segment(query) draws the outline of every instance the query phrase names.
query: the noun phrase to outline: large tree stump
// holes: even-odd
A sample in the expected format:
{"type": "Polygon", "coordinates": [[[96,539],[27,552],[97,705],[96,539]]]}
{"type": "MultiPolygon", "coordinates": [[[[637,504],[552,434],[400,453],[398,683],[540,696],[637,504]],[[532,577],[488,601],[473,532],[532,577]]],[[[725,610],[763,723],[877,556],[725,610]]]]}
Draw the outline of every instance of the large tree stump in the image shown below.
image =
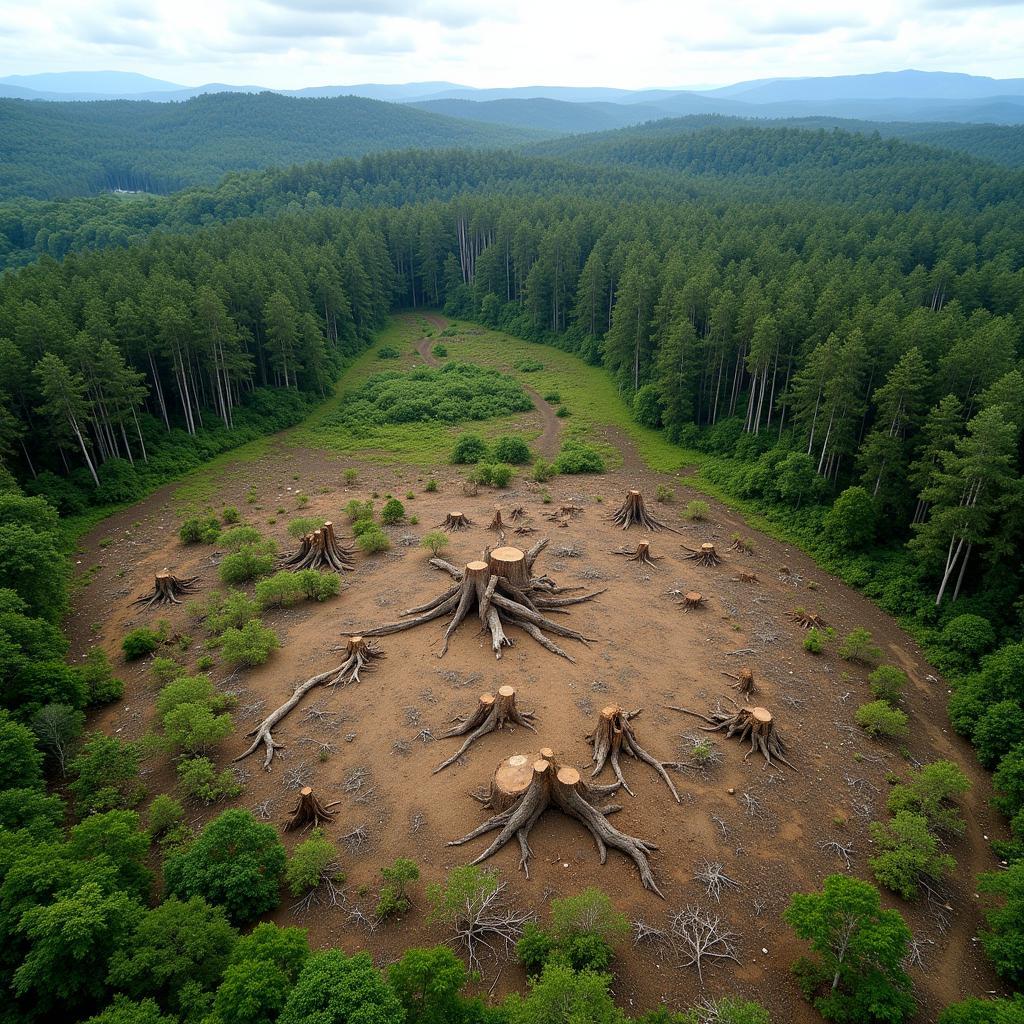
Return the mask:
{"type": "Polygon", "coordinates": [[[530,782],[519,797],[507,807],[466,835],[447,844],[453,846],[461,845],[489,832],[498,831],[499,835],[472,863],[477,864],[489,858],[515,837],[519,843],[521,855],[519,866],[529,878],[528,863],[532,851],[527,840],[530,830],[543,813],[552,806],[581,822],[590,832],[597,846],[601,864],[606,862],[608,846],[618,850],[635,862],[644,886],[661,896],[650,869],[648,854],[658,848],[654,844],[623,833],[610,824],[606,816],[621,809],[618,805],[596,806],[595,802],[616,792],[621,785],[598,786],[584,782],[575,768],[557,766],[551,755],[533,761],[530,782]]]}
{"type": "Polygon", "coordinates": [[[337,812],[329,809],[341,801],[336,801],[328,805],[323,805],[313,792],[311,787],[306,786],[300,790],[298,803],[295,808],[291,811],[289,819],[285,826],[285,831],[292,831],[296,829],[305,830],[329,824],[336,816],[337,812]]]}
{"type": "Polygon", "coordinates": [[[474,524],[463,511],[450,511],[443,522],[439,524],[440,528],[448,532],[455,532],[469,527],[474,524]]]}
{"type": "Polygon", "coordinates": [[[594,748],[592,760],[595,766],[591,777],[598,775],[609,760],[616,778],[627,793],[634,796],[622,774],[619,757],[623,752],[652,767],[664,780],[678,804],[680,799],[677,791],[663,764],[643,749],[638,742],[631,722],[640,712],[627,712],[618,705],[610,704],[601,709],[598,720],[593,731],[587,738],[594,748]]]}
{"type": "Polygon", "coordinates": [[[640,540],[635,549],[623,548],[619,548],[611,553],[624,556],[628,559],[627,560],[636,562],[647,567],[658,568],[656,562],[660,561],[662,557],[652,555],[650,551],[650,542],[646,540],[640,540]]]}
{"type": "Polygon", "coordinates": [[[827,627],[826,621],[816,612],[809,612],[802,608],[798,608],[791,615],[792,620],[807,630],[814,628],[823,629],[827,627]]]}
{"type": "Polygon", "coordinates": [[[300,540],[298,549],[283,560],[281,564],[285,568],[296,570],[327,568],[338,572],[351,571],[354,567],[354,549],[338,541],[332,521],[325,521],[321,528],[303,536],[300,540]]]}
{"type": "Polygon", "coordinates": [[[623,503],[609,518],[613,522],[624,530],[628,529],[635,525],[652,532],[663,529],[678,533],[674,528],[668,526],[651,515],[646,508],[642,494],[639,490],[629,490],[623,503]]]}
{"type": "Polygon", "coordinates": [[[725,730],[726,738],[737,736],[741,742],[749,738],[751,746],[743,760],[747,760],[752,753],[759,750],[769,765],[773,764],[772,757],[795,771],[795,767],[786,757],[787,748],[770,711],[764,707],[743,705],[730,712],[720,707],[707,716],[686,708],[667,706],[671,709],[702,719],[709,725],[701,727],[704,731],[712,732],[725,730]]]}
{"type": "Polygon", "coordinates": [[[486,795],[478,798],[484,807],[499,813],[506,811],[518,801],[528,788],[533,776],[533,761],[537,759],[526,754],[514,754],[499,762],[486,795]]]}
{"type": "Polygon", "coordinates": [[[577,588],[560,588],[548,577],[531,577],[533,563],[549,541],[542,539],[525,553],[516,548],[500,548],[488,554],[493,563],[474,560],[461,569],[439,558],[431,558],[430,564],[454,577],[455,585],[426,603],[407,610],[401,614],[410,617],[365,631],[363,636],[374,637],[406,630],[450,614],[451,618],[443,636],[439,657],[446,653],[451,635],[474,609],[483,627],[490,633],[495,656],[500,659],[504,647],[511,646],[513,641],[505,634],[505,626],[512,625],[520,628],[550,652],[574,662],[571,656],[545,634],[549,633],[587,643],[591,640],[578,631],[561,625],[546,617],[543,613],[591,600],[603,591],[568,597],[554,596],[577,588]],[[520,587],[513,583],[506,572],[522,581],[525,570],[525,584],[520,587]]]}
{"type": "Polygon", "coordinates": [[[512,686],[502,685],[496,695],[487,692],[480,696],[477,708],[472,715],[465,719],[457,726],[443,733],[439,738],[443,739],[458,736],[467,736],[459,750],[433,770],[433,774],[438,773],[461,757],[475,741],[492,732],[500,730],[508,723],[519,725],[536,732],[531,722],[534,716],[531,712],[520,711],[516,705],[516,691],[512,686]]]}
{"type": "Polygon", "coordinates": [[[352,636],[346,642],[346,660],[340,665],[313,676],[297,686],[288,700],[268,715],[263,721],[246,735],[254,738],[250,746],[233,760],[238,762],[253,753],[262,743],[265,747],[264,769],[270,771],[275,751],[284,747],[274,739],[272,731],[280,721],[296,707],[310,690],[320,685],[333,686],[360,682],[359,673],[362,669],[372,669],[372,661],[383,657],[383,652],[361,636],[352,636]]]}
{"type": "Polygon", "coordinates": [[[144,604],[147,608],[155,604],[182,604],[179,598],[197,592],[199,576],[185,577],[176,577],[165,568],[161,573],[155,574],[153,587],[150,592],[136,599],[132,604],[144,604]]]}
{"type": "Polygon", "coordinates": [[[722,560],[718,554],[713,543],[703,543],[699,549],[692,549],[683,544],[682,546],[691,553],[684,557],[688,560],[694,560],[699,564],[703,566],[714,567],[720,565],[722,560]]]}
{"type": "Polygon", "coordinates": [[[690,611],[704,606],[705,598],[702,593],[695,591],[688,591],[682,595],[682,599],[680,605],[684,611],[690,611]]]}

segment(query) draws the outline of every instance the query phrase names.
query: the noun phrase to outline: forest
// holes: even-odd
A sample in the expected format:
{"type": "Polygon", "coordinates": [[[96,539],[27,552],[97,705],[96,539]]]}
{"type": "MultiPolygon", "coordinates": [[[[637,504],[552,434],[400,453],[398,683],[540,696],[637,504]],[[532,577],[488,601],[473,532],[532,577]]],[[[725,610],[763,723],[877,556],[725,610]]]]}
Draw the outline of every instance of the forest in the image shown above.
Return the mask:
{"type": "MultiPolygon", "coordinates": [[[[393,311],[432,309],[536,343],[572,353],[607,372],[638,423],[658,431],[698,468],[697,486],[758,516],[905,625],[949,684],[949,721],[989,771],[1011,837],[994,845],[1005,867],[978,882],[998,900],[981,943],[1008,990],[1024,980],[1024,576],[1024,179],[1019,171],[962,154],[838,130],[712,125],[693,131],[665,123],[580,139],[541,142],[522,155],[485,151],[392,154],[230,175],[216,185],[130,201],[101,197],[42,202],[77,191],[78,184],[15,185],[0,211],[0,236],[10,268],[0,279],[0,622],[4,710],[0,711],[0,970],[15,996],[0,1014],[9,1020],[92,1019],[103,1024],[304,1020],[576,1022],[625,1020],[610,998],[612,948],[624,925],[594,892],[586,905],[552,906],[552,928],[525,933],[518,954],[535,983],[497,1007],[460,994],[470,975],[449,949],[412,950],[382,973],[366,957],[310,951],[301,930],[264,923],[246,935],[238,929],[277,904],[277,881],[290,871],[274,830],[233,809],[183,843],[180,807],[154,805],[144,827],[130,795],[140,751],[97,733],[69,752],[88,711],[118,698],[121,685],[104,659],[70,667],[59,625],[69,603],[69,520],[133,502],[225,450],[297,422],[332,391],[341,371],[370,347],[393,311]],[[242,846],[245,868],[220,888],[203,864],[242,846]],[[45,775],[65,756],[71,781],[64,796],[46,791],[45,775]],[[162,854],[165,901],[154,903],[150,840],[162,854]],[[239,911],[239,892],[255,887],[260,897],[239,911]]],[[[830,1021],[902,1021],[914,1013],[901,965],[902,922],[870,885],[836,875],[819,894],[794,894],[785,919],[819,958],[803,965],[805,993],[833,974],[835,994],[813,1004],[830,1021]],[[854,903],[869,924],[858,964],[844,962],[822,921],[854,903]]],[[[655,1009],[634,1019],[654,1024],[767,1021],[762,1007],[731,1000],[715,1016],[655,1009]]],[[[945,1010],[941,1024],[1020,1021],[1020,1000],[968,1000],[945,1010]]],[[[161,190],[211,180],[227,167],[212,153],[186,176],[156,167],[125,171],[161,179],[161,190]]],[[[437,915],[453,914],[461,885],[478,894],[497,882],[480,872],[452,878],[431,897],[437,915]]],[[[320,150],[287,150],[286,161],[339,151],[327,139],[320,150]]],[[[485,145],[455,126],[443,145],[485,145]]],[[[944,789],[931,808],[936,819],[953,793],[944,789]]],[[[404,144],[424,143],[412,120],[404,144]]],[[[201,695],[206,719],[223,712],[201,695]]]]}

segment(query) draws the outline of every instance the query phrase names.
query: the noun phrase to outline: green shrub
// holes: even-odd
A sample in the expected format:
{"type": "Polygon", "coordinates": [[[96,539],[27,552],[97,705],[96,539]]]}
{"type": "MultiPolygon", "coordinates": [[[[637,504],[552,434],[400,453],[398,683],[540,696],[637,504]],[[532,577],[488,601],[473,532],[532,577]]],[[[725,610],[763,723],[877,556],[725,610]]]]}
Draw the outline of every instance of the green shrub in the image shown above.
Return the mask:
{"type": "Polygon", "coordinates": [[[872,633],[863,627],[857,627],[844,638],[838,650],[839,655],[845,660],[869,666],[877,665],[882,657],[882,650],[873,643],[872,633]]]}
{"type": "Polygon", "coordinates": [[[298,539],[303,537],[313,532],[322,525],[322,520],[316,517],[299,517],[291,521],[287,528],[288,535],[293,538],[298,539]]]}
{"type": "Polygon", "coordinates": [[[656,501],[663,503],[669,503],[675,500],[675,489],[666,485],[658,485],[656,491],[656,501]]]}
{"type": "Polygon", "coordinates": [[[916,898],[922,880],[929,879],[936,881],[956,867],[956,861],[951,855],[940,852],[940,842],[929,829],[927,820],[923,815],[901,810],[887,823],[872,822],[869,826],[870,835],[878,853],[867,860],[877,882],[906,899],[916,898]]]}
{"type": "Polygon", "coordinates": [[[122,641],[122,650],[127,660],[136,660],[150,654],[159,646],[161,639],[158,633],[145,627],[139,627],[126,634],[122,641]]]}
{"type": "Polygon", "coordinates": [[[495,461],[515,465],[523,465],[529,463],[532,457],[529,446],[523,438],[515,435],[506,435],[498,438],[493,442],[490,452],[492,457],[495,461]]]}
{"type": "Polygon", "coordinates": [[[391,546],[390,538],[375,524],[373,528],[358,535],[356,539],[357,546],[366,554],[371,555],[389,550],[391,546]]]}
{"type": "Polygon", "coordinates": [[[344,509],[345,514],[350,523],[354,523],[365,520],[373,520],[374,512],[373,501],[369,499],[365,501],[361,501],[357,499],[351,499],[346,505],[344,509]]]}
{"type": "Polygon", "coordinates": [[[1019,744],[1024,743],[1024,716],[1020,701],[1009,699],[991,705],[978,720],[972,735],[972,740],[979,761],[985,768],[992,769],[997,765],[1002,757],[1019,744]]]}
{"type": "Polygon", "coordinates": [[[528,977],[534,977],[539,975],[550,958],[555,948],[556,943],[553,937],[536,923],[531,921],[526,923],[521,937],[516,944],[516,953],[525,970],[528,977]]]}
{"type": "Polygon", "coordinates": [[[323,572],[312,569],[305,569],[295,573],[306,599],[318,602],[322,602],[336,596],[340,593],[340,580],[337,574],[333,572],[323,572]]]}
{"type": "Polygon", "coordinates": [[[378,348],[377,353],[378,358],[383,359],[395,359],[400,358],[400,351],[392,345],[385,345],[378,348]]]}
{"type": "Polygon", "coordinates": [[[556,410],[556,416],[560,418],[566,418],[571,416],[571,412],[568,407],[564,405],[560,405],[556,410]]]}
{"type": "Polygon", "coordinates": [[[97,646],[91,650],[79,668],[79,676],[86,686],[88,707],[93,707],[111,703],[121,698],[124,690],[124,683],[113,674],[113,670],[105,652],[97,646]]]}
{"type": "Polygon", "coordinates": [[[603,473],[605,469],[604,458],[596,447],[585,442],[570,439],[565,440],[555,461],[555,466],[558,473],[567,475],[587,473],[603,473]]]}
{"type": "Polygon", "coordinates": [[[381,873],[385,881],[379,892],[376,914],[379,919],[383,920],[391,916],[404,914],[411,908],[411,901],[406,890],[409,884],[418,880],[420,875],[418,866],[411,860],[404,858],[397,858],[391,866],[381,868],[381,873]]]}
{"type": "Polygon", "coordinates": [[[556,468],[554,464],[542,459],[537,459],[533,467],[532,478],[535,482],[542,483],[548,482],[556,473],[556,468]]]}
{"type": "Polygon", "coordinates": [[[430,493],[434,493],[438,491],[438,484],[435,478],[431,477],[427,481],[424,488],[425,492],[430,493]]]}
{"type": "Polygon", "coordinates": [[[1000,904],[985,911],[986,928],[978,936],[996,972],[1004,981],[1017,987],[1024,986],[1024,861],[1018,861],[1004,871],[986,872],[978,876],[977,886],[982,893],[999,898],[1000,904]]]}
{"type": "Polygon", "coordinates": [[[236,506],[228,506],[223,509],[221,517],[224,524],[229,525],[233,525],[239,523],[240,519],[240,513],[236,506]]]}
{"type": "Polygon", "coordinates": [[[970,789],[970,781],[956,764],[947,760],[940,760],[925,765],[911,774],[907,782],[895,785],[890,792],[887,806],[892,815],[906,810],[923,816],[931,829],[950,836],[963,835],[965,824],[953,801],[970,789]]]}
{"type": "Polygon", "coordinates": [[[220,644],[223,657],[229,664],[249,666],[264,664],[272,651],[277,649],[280,645],[278,638],[272,629],[265,627],[256,619],[252,619],[240,628],[230,628],[221,635],[220,644]]]}
{"type": "Polygon", "coordinates": [[[895,666],[889,665],[882,665],[872,671],[867,677],[872,695],[877,698],[895,705],[901,701],[904,689],[908,682],[908,677],[904,671],[895,666]]]}
{"type": "Polygon", "coordinates": [[[871,495],[863,487],[853,486],[848,488],[839,495],[823,519],[823,532],[826,539],[838,547],[849,550],[863,549],[873,542],[876,530],[877,510],[871,495]]]}
{"type": "Polygon", "coordinates": [[[88,814],[133,807],[143,799],[146,791],[139,781],[141,755],[139,743],[125,741],[99,733],[93,733],[87,738],[80,751],[69,764],[69,772],[73,779],[69,786],[78,816],[83,817],[88,814]]]}
{"type": "Polygon", "coordinates": [[[825,635],[815,627],[811,627],[806,634],[803,643],[803,649],[807,652],[815,655],[819,655],[823,653],[825,649],[825,635]]]}
{"type": "Polygon", "coordinates": [[[14,719],[6,709],[0,709],[0,789],[34,789],[43,787],[43,755],[36,747],[36,737],[31,729],[14,719]]]}
{"type": "Polygon", "coordinates": [[[405,519],[406,511],[403,503],[396,498],[391,498],[384,504],[381,514],[381,522],[385,525],[395,525],[402,522],[405,519]]]}
{"type": "Polygon", "coordinates": [[[161,656],[153,660],[150,667],[150,671],[155,681],[161,685],[166,684],[186,673],[184,668],[171,657],[161,656]]]}
{"type": "Polygon", "coordinates": [[[344,471],[343,476],[344,482],[348,485],[354,484],[358,478],[358,471],[353,468],[349,468],[344,471]]]}
{"type": "Polygon", "coordinates": [[[182,543],[188,544],[203,543],[212,544],[217,540],[221,532],[221,524],[218,518],[213,516],[203,518],[197,517],[191,517],[185,520],[179,530],[179,536],[182,543]]]}
{"type": "Polygon", "coordinates": [[[473,434],[464,434],[458,438],[450,456],[450,461],[454,464],[475,464],[488,457],[488,448],[486,443],[480,436],[473,434]]]}
{"type": "Polygon", "coordinates": [[[207,757],[199,756],[180,761],[177,767],[177,773],[181,790],[186,796],[208,805],[238,796],[243,789],[229,768],[218,773],[214,765],[207,757]]]}
{"type": "Polygon", "coordinates": [[[158,840],[169,831],[183,823],[185,814],[184,809],[179,801],[167,794],[161,794],[155,797],[148,810],[148,834],[151,842],[158,840]]]}
{"type": "Polygon", "coordinates": [[[503,488],[507,487],[513,476],[513,470],[511,466],[505,463],[497,462],[490,466],[490,481],[491,485],[497,488],[503,488]]]}
{"type": "Polygon", "coordinates": [[[554,405],[559,405],[561,402],[560,392],[552,390],[543,395],[543,399],[547,402],[554,405]]]}
{"type": "Polygon", "coordinates": [[[1019,995],[1014,1000],[1004,999],[986,999],[971,997],[950,1005],[943,1009],[937,1020],[937,1024],[1022,1024],[1024,1020],[1024,1002],[1019,995]]]}
{"type": "Polygon", "coordinates": [[[536,372],[544,369],[544,364],[536,360],[524,358],[513,362],[513,367],[517,370],[524,373],[536,372]]]}
{"type": "Polygon", "coordinates": [[[939,640],[942,646],[960,656],[968,663],[995,647],[996,639],[995,630],[989,620],[974,614],[961,614],[949,620],[941,630],[939,640]]]}
{"type": "Polygon", "coordinates": [[[352,524],[352,534],[357,538],[368,532],[381,532],[380,526],[371,518],[369,519],[362,519],[358,520],[352,524]]]}
{"type": "Polygon", "coordinates": [[[222,906],[236,926],[249,923],[278,905],[280,879],[285,869],[286,854],[274,826],[256,821],[247,810],[226,810],[210,823],[186,849],[167,858],[163,869],[168,893],[183,899],[200,896],[213,906],[222,906]]]}
{"type": "Polygon", "coordinates": [[[229,585],[237,585],[255,580],[272,572],[274,564],[274,542],[266,541],[258,545],[252,544],[244,544],[237,550],[225,556],[221,562],[218,570],[221,581],[229,585]]]}
{"type": "Polygon", "coordinates": [[[448,356],[448,351],[446,346],[440,343],[436,343],[431,350],[432,354],[437,358],[444,358],[448,356]]]}
{"type": "Polygon", "coordinates": [[[710,513],[710,506],[708,502],[701,500],[691,500],[686,505],[683,512],[684,517],[692,521],[698,522],[706,520],[710,513]]]}
{"type": "Polygon", "coordinates": [[[909,732],[907,715],[902,711],[892,707],[887,701],[878,700],[860,705],[855,714],[855,721],[871,738],[905,738],[909,732]]]}
{"type": "Polygon", "coordinates": [[[344,879],[335,863],[337,852],[334,846],[326,837],[323,828],[317,828],[312,830],[308,838],[297,845],[288,861],[285,871],[285,884],[293,897],[299,897],[317,888],[326,877],[338,883],[344,879]]]}
{"type": "Polygon", "coordinates": [[[258,581],[255,587],[255,594],[256,600],[261,608],[292,606],[305,598],[305,594],[303,586],[296,574],[288,571],[280,571],[272,576],[258,581]]]}
{"type": "Polygon", "coordinates": [[[244,546],[260,544],[263,540],[262,536],[258,530],[251,526],[236,526],[222,534],[220,538],[220,545],[231,551],[236,551],[244,546]]]}
{"type": "Polygon", "coordinates": [[[420,543],[422,547],[430,551],[432,556],[436,557],[450,545],[450,537],[446,532],[439,530],[433,530],[423,536],[420,543]]]}
{"type": "Polygon", "coordinates": [[[239,627],[257,615],[259,610],[257,603],[248,597],[244,592],[232,588],[225,596],[215,595],[207,607],[204,624],[211,633],[219,634],[230,627],[239,627]]]}

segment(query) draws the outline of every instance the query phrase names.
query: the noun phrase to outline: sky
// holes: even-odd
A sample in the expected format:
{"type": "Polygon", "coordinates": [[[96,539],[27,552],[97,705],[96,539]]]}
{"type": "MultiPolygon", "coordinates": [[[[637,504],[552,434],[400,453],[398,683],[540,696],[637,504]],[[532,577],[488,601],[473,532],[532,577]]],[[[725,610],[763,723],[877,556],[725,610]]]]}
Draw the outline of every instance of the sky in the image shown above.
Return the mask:
{"type": "Polygon", "coordinates": [[[212,82],[283,88],[373,82],[448,81],[479,87],[527,85],[600,85],[627,88],[712,86],[761,77],[861,73],[909,68],[957,71],[1001,77],[1024,77],[1024,0],[818,0],[814,2],[730,0],[33,0],[0,0],[0,75],[91,69],[133,71],[191,86],[212,82]]]}

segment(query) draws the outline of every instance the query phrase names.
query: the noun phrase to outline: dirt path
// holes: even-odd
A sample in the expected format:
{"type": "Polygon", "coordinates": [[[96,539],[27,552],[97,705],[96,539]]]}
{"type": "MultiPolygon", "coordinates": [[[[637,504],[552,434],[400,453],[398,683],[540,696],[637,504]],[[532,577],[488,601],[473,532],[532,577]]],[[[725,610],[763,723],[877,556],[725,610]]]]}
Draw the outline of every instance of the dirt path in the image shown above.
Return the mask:
{"type": "MultiPolygon", "coordinates": [[[[543,398],[535,389],[524,383],[520,382],[523,389],[530,397],[542,419],[542,432],[534,443],[534,447],[546,460],[553,460],[558,453],[560,445],[559,441],[562,424],[552,405],[543,398]]],[[[423,337],[417,341],[417,350],[428,366],[436,367],[441,365],[439,360],[432,354],[431,350],[435,341],[431,338],[423,337]]],[[[449,321],[437,314],[426,314],[425,318],[440,331],[448,326],[449,321]]],[[[503,372],[512,372],[510,367],[502,365],[503,372]]],[[[405,315],[403,319],[412,320],[412,315],[405,315]]]]}

